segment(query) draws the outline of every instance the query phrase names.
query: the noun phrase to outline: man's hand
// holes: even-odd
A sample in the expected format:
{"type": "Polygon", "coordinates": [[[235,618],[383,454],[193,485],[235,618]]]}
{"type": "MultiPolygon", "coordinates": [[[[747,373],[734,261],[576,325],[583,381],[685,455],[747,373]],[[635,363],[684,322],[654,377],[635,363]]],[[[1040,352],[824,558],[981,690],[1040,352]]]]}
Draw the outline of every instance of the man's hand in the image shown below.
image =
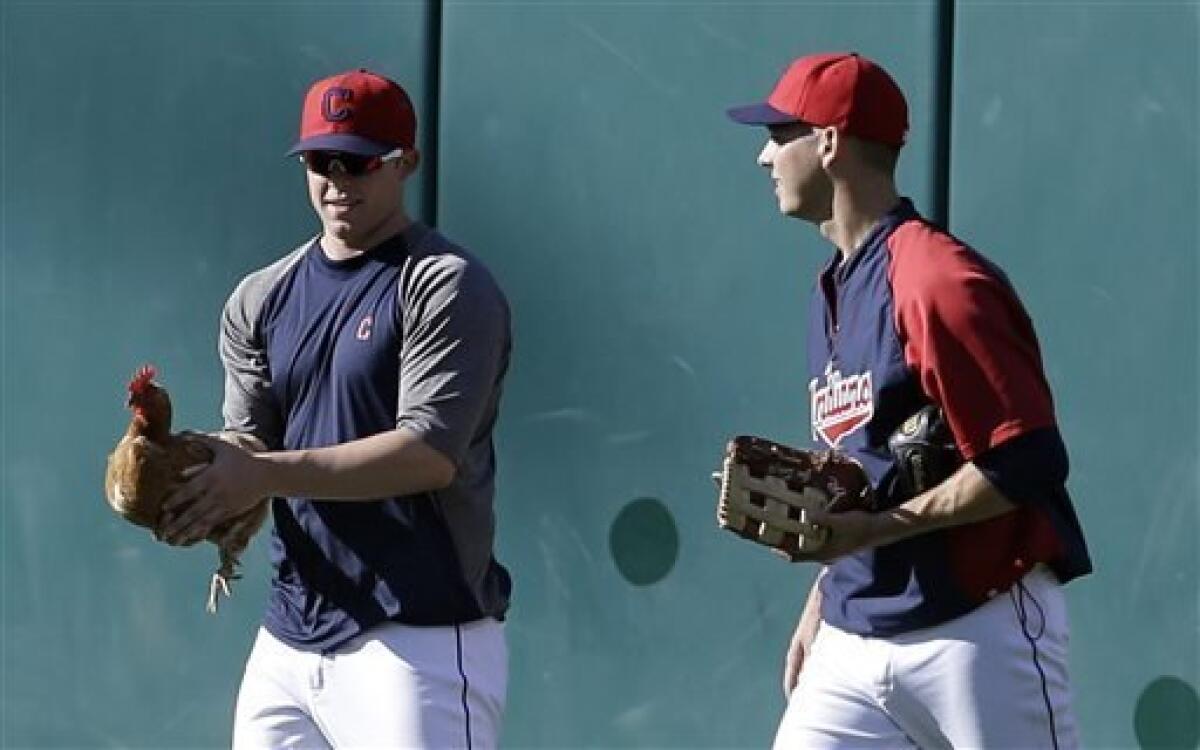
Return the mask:
{"type": "Polygon", "coordinates": [[[826,541],[817,549],[810,553],[801,553],[795,560],[799,562],[807,562],[814,561],[828,563],[835,559],[862,549],[883,545],[891,541],[895,530],[890,523],[892,515],[884,513],[871,513],[860,511],[848,511],[833,513],[813,510],[807,514],[809,521],[828,530],[826,541]]]}
{"type": "Polygon", "coordinates": [[[189,546],[205,539],[217,525],[246,511],[271,493],[267,479],[267,464],[245,449],[206,435],[190,433],[185,438],[202,443],[213,451],[213,460],[209,465],[198,470],[164,502],[162,523],[157,533],[162,540],[172,545],[189,546]]]}
{"type": "Polygon", "coordinates": [[[785,699],[789,699],[797,684],[799,675],[809,654],[821,623],[820,614],[821,605],[820,580],[825,573],[823,570],[814,581],[786,653],[782,683],[785,699]]]}
{"type": "Polygon", "coordinates": [[[804,664],[805,659],[810,651],[816,631],[810,634],[803,632],[802,622],[797,628],[792,638],[786,654],[782,685],[785,698],[789,698],[798,681],[799,674],[804,664]]]}

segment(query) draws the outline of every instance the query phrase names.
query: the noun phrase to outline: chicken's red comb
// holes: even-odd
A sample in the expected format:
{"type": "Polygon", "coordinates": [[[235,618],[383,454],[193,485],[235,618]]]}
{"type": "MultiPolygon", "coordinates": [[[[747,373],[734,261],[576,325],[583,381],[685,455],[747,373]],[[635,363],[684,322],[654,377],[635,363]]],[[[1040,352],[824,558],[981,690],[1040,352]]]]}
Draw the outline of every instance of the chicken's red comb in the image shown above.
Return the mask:
{"type": "Polygon", "coordinates": [[[145,365],[136,371],[132,379],[129,384],[128,389],[131,395],[142,395],[150,384],[157,373],[156,369],[151,365],[145,365]]]}

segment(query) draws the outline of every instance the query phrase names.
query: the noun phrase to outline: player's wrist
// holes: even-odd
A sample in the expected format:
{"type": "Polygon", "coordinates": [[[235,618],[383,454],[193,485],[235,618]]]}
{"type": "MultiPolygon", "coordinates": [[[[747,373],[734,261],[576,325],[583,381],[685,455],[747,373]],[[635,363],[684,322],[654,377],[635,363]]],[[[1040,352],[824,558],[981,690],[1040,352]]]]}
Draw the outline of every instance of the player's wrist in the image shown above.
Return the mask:
{"type": "Polygon", "coordinates": [[[878,540],[876,546],[881,546],[901,541],[907,538],[933,530],[934,526],[931,518],[922,514],[919,508],[910,507],[907,503],[891,510],[880,513],[874,516],[876,526],[874,536],[878,540]]]}
{"type": "Polygon", "coordinates": [[[288,471],[289,463],[285,459],[287,452],[275,451],[262,451],[249,454],[251,470],[249,480],[259,497],[271,497],[292,494],[288,492],[288,471]]]}

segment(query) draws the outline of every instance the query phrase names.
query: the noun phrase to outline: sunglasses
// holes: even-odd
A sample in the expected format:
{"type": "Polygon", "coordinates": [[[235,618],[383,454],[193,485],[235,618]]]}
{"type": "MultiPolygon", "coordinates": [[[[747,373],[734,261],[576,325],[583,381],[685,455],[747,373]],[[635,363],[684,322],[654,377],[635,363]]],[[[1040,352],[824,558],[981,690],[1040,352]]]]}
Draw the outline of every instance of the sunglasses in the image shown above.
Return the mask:
{"type": "Polygon", "coordinates": [[[359,177],[378,170],[384,163],[401,157],[405,151],[401,147],[390,152],[377,156],[366,156],[337,151],[314,150],[305,152],[300,155],[301,162],[312,172],[323,177],[329,177],[335,174],[342,176],[359,177]]]}

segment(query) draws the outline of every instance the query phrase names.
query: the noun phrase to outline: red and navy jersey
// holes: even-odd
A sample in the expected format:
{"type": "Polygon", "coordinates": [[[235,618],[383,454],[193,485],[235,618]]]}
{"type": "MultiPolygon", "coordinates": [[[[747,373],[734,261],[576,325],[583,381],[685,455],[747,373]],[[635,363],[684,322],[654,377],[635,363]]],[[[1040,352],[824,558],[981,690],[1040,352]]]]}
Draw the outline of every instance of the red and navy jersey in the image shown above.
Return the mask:
{"type": "Polygon", "coordinates": [[[942,407],[963,458],[974,463],[1018,508],[1013,512],[986,521],[928,533],[837,559],[822,580],[823,619],[839,628],[864,635],[889,636],[951,620],[1006,589],[1038,563],[1048,564],[1064,582],[1092,570],[1084,538],[1064,483],[1069,469],[1033,326],[1004,272],[978,253],[921,218],[908,200],[900,201],[844,263],[837,253],[822,273],[812,295],[809,338],[811,420],[814,440],[852,455],[862,463],[886,509],[910,499],[903,494],[886,440],[908,417],[931,403],[942,407]]]}

